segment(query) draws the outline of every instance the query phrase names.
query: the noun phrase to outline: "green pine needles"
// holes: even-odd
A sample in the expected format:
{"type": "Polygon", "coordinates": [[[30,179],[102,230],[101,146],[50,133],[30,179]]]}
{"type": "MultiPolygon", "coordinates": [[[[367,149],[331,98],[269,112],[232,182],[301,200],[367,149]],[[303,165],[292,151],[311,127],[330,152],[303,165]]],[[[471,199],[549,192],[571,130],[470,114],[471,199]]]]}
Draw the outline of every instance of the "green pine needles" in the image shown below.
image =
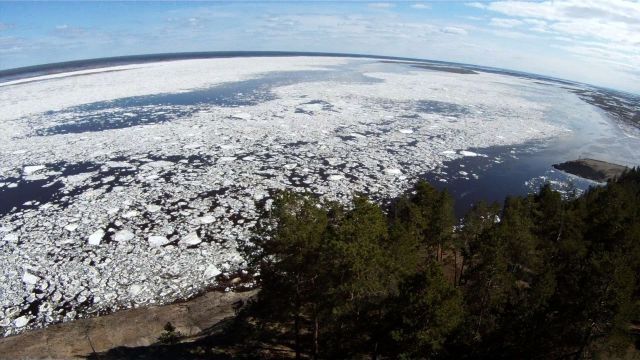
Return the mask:
{"type": "Polygon", "coordinates": [[[259,274],[260,294],[250,311],[264,329],[269,328],[291,343],[297,358],[500,358],[586,358],[601,354],[629,355],[638,339],[631,330],[640,319],[640,171],[635,169],[603,187],[593,188],[578,198],[564,199],[547,185],[534,195],[507,198],[503,205],[479,203],[460,221],[455,219],[453,197],[421,180],[409,194],[398,199],[385,209],[363,197],[356,197],[349,206],[323,201],[309,194],[280,192],[259,223],[252,246],[246,250],[251,265],[259,274]]]}

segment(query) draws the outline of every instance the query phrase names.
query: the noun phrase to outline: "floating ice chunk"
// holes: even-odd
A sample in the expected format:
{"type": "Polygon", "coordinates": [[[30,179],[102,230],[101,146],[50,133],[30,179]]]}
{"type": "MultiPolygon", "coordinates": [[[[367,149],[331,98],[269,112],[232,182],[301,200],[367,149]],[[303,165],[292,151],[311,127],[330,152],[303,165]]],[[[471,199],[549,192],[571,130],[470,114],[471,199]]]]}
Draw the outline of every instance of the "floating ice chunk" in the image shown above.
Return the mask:
{"type": "Polygon", "coordinates": [[[125,218],[131,218],[135,217],[139,215],[139,212],[135,210],[132,210],[127,212],[122,215],[125,218]]]}
{"type": "Polygon", "coordinates": [[[56,179],[46,184],[42,185],[43,188],[47,188],[53,185],[58,182],[58,179],[56,179]]]}
{"type": "Polygon", "coordinates": [[[293,163],[289,164],[285,164],[283,167],[288,170],[295,169],[293,168],[297,167],[297,164],[296,163],[293,163]]]}
{"type": "Polygon", "coordinates": [[[206,215],[199,218],[198,217],[198,221],[202,224],[210,224],[214,222],[215,221],[215,217],[211,215],[206,215]]]}
{"type": "Polygon", "coordinates": [[[132,232],[128,230],[124,229],[119,231],[115,233],[114,237],[114,241],[120,242],[124,242],[132,240],[135,236],[136,235],[132,232]]]}
{"type": "Polygon", "coordinates": [[[22,281],[26,284],[35,285],[40,279],[38,276],[25,272],[22,277],[22,281]]]}
{"type": "Polygon", "coordinates": [[[459,152],[460,154],[461,155],[470,157],[474,157],[479,156],[479,154],[474,152],[463,150],[459,152]]]}
{"type": "Polygon", "coordinates": [[[24,179],[28,181],[37,181],[47,179],[48,176],[45,174],[34,174],[30,175],[24,176],[24,179]]]}
{"type": "Polygon", "coordinates": [[[384,170],[386,174],[391,175],[401,175],[402,173],[403,172],[399,169],[395,168],[388,168],[384,170]]]}
{"type": "Polygon", "coordinates": [[[65,226],[64,229],[70,232],[72,232],[76,230],[78,228],[79,224],[76,223],[72,223],[65,226]]]}
{"type": "Polygon", "coordinates": [[[147,211],[153,213],[157,212],[161,210],[161,206],[153,204],[151,204],[146,206],[147,211]]]}
{"type": "Polygon", "coordinates": [[[173,166],[175,164],[169,161],[159,160],[158,161],[154,161],[147,163],[142,166],[147,167],[148,167],[156,169],[159,169],[173,166]]]}
{"type": "Polygon", "coordinates": [[[23,316],[16,318],[13,322],[14,327],[19,328],[21,328],[27,325],[29,321],[29,320],[26,316],[23,316]]]}
{"type": "Polygon", "coordinates": [[[192,149],[196,149],[201,147],[203,145],[199,143],[191,143],[193,144],[188,144],[184,146],[183,145],[183,149],[187,149],[185,150],[192,149]]]}
{"type": "Polygon", "coordinates": [[[463,176],[467,176],[469,174],[467,172],[463,171],[459,171],[459,174],[463,176]]]}
{"type": "Polygon", "coordinates": [[[196,245],[201,243],[202,241],[196,232],[191,232],[182,238],[179,242],[179,244],[190,246],[196,245]]]}
{"type": "Polygon", "coordinates": [[[397,131],[401,132],[399,133],[406,134],[412,134],[414,131],[411,129],[401,129],[397,131]]]}
{"type": "Polygon", "coordinates": [[[204,273],[204,277],[205,279],[209,279],[214,277],[222,273],[217,267],[213,265],[209,265],[205,270],[204,273]]]}
{"type": "Polygon", "coordinates": [[[148,241],[150,246],[153,247],[160,247],[169,243],[169,240],[164,236],[159,236],[153,235],[148,237],[148,241]]]}
{"type": "Polygon", "coordinates": [[[6,234],[3,238],[3,241],[8,242],[16,242],[18,241],[18,237],[17,234],[9,233],[10,234],[6,234]]]}
{"type": "Polygon", "coordinates": [[[221,157],[220,159],[219,157],[219,162],[230,162],[236,160],[236,158],[234,157],[221,157]]]}
{"type": "Polygon", "coordinates": [[[328,178],[329,181],[337,181],[341,180],[345,178],[343,175],[330,175],[328,178]]]}
{"type": "Polygon", "coordinates": [[[88,244],[96,246],[100,244],[103,237],[104,237],[105,233],[105,231],[101,229],[99,229],[89,236],[88,240],[88,244]]]}
{"type": "Polygon", "coordinates": [[[114,176],[108,176],[102,179],[101,180],[102,183],[106,183],[114,181],[117,178],[114,176]]]}
{"type": "Polygon", "coordinates": [[[32,166],[25,166],[23,172],[26,175],[30,175],[35,173],[46,168],[46,166],[42,165],[34,165],[32,166]]]}
{"type": "Polygon", "coordinates": [[[83,182],[88,179],[96,173],[94,172],[84,172],[86,173],[82,173],[68,176],[65,180],[64,178],[64,182],[71,185],[77,185],[83,182]]]}
{"type": "Polygon", "coordinates": [[[11,183],[7,185],[7,188],[15,188],[19,185],[16,183],[11,183]]]}
{"type": "Polygon", "coordinates": [[[301,104],[298,108],[304,111],[309,112],[314,112],[318,111],[323,110],[323,104],[319,103],[309,103],[305,104],[301,104]]]}
{"type": "Polygon", "coordinates": [[[127,162],[109,161],[108,161],[104,164],[107,166],[111,168],[129,168],[134,167],[136,166],[132,164],[127,162]]]}
{"type": "Polygon", "coordinates": [[[128,292],[131,297],[135,297],[140,294],[142,290],[142,286],[138,284],[133,284],[129,287],[128,292]]]}
{"type": "Polygon", "coordinates": [[[230,117],[233,119],[246,120],[250,120],[252,116],[250,114],[241,112],[240,113],[236,113],[231,115],[230,117]]]}

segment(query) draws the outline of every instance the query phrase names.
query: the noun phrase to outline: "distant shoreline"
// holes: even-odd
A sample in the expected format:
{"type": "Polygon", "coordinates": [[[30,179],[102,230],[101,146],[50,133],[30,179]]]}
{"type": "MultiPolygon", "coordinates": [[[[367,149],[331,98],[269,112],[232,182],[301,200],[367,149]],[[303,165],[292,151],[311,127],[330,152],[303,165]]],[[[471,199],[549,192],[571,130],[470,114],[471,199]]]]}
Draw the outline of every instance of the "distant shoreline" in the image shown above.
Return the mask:
{"type": "Polygon", "coordinates": [[[604,161],[586,158],[587,159],[580,159],[552,165],[554,168],[565,172],[574,175],[590,180],[602,183],[615,179],[629,169],[628,167],[604,161]]]}
{"type": "Polygon", "coordinates": [[[566,85],[591,86],[575,81],[562,79],[544,75],[530,73],[511,69],[497,68],[473,64],[439,60],[369,54],[359,54],[324,52],[269,51],[207,51],[205,52],[192,52],[170,53],[140,54],[76,60],[27,66],[0,70],[0,83],[37,76],[54,74],[72,71],[86,70],[110,66],[141,64],[153,62],[195,59],[205,59],[243,57],[302,57],[306,56],[329,57],[345,57],[410,62],[422,64],[434,64],[439,65],[461,67],[471,71],[481,71],[516,76],[522,76],[538,80],[551,81],[566,85]]]}
{"type": "Polygon", "coordinates": [[[433,60],[401,57],[361,54],[309,52],[265,51],[217,51],[215,52],[201,52],[167,53],[132,55],[99,58],[85,59],[28,66],[23,67],[0,70],[0,84],[9,81],[45,75],[49,75],[81,70],[88,70],[106,67],[125,65],[142,64],[155,62],[185,60],[245,57],[303,57],[307,56],[320,57],[341,57],[364,58],[393,61],[408,61],[432,64],[463,66],[472,66],[474,65],[433,60]]]}

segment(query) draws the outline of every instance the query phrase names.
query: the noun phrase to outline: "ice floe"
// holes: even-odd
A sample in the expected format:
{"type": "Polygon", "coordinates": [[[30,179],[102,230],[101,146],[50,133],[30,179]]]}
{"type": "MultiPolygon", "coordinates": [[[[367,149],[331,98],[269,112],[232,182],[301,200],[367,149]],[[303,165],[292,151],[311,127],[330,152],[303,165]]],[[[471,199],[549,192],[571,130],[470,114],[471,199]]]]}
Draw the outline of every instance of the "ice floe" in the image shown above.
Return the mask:
{"type": "Polygon", "coordinates": [[[25,272],[22,277],[23,282],[26,284],[35,285],[40,279],[40,278],[34,275],[27,272],[25,272]]]}
{"type": "Polygon", "coordinates": [[[93,233],[89,236],[87,242],[89,245],[93,245],[95,246],[100,245],[101,241],[105,234],[105,230],[99,229],[93,233]]]}
{"type": "Polygon", "coordinates": [[[192,246],[200,244],[202,241],[196,232],[191,232],[185,236],[180,240],[179,244],[187,245],[188,246],[192,246]]]}
{"type": "Polygon", "coordinates": [[[134,233],[128,230],[124,229],[116,232],[113,237],[114,241],[121,242],[129,241],[133,239],[134,239],[135,235],[134,233]]]}
{"type": "Polygon", "coordinates": [[[149,246],[154,247],[159,247],[165,245],[169,243],[169,240],[164,236],[154,235],[148,237],[149,246]]]}

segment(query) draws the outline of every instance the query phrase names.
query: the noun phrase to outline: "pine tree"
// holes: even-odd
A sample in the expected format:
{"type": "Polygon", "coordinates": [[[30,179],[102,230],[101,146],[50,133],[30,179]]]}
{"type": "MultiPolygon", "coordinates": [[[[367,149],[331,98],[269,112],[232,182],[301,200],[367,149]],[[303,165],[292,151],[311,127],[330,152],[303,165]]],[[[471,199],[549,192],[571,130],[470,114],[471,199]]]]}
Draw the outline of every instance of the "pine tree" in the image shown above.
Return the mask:
{"type": "Polygon", "coordinates": [[[165,344],[172,345],[178,343],[181,336],[183,336],[181,332],[176,331],[176,329],[171,322],[167,322],[164,327],[163,332],[158,339],[161,344],[165,344]]]}
{"type": "Polygon", "coordinates": [[[301,357],[302,347],[303,322],[311,310],[314,316],[315,336],[314,343],[317,344],[318,330],[317,310],[326,290],[322,287],[329,282],[321,277],[325,274],[323,269],[325,258],[326,239],[325,235],[328,224],[327,213],[315,197],[287,192],[282,192],[275,197],[272,207],[265,215],[254,240],[255,247],[249,249],[250,262],[260,273],[260,283],[261,289],[258,302],[262,309],[262,317],[272,320],[293,321],[294,345],[297,359],[301,357]]]}
{"type": "Polygon", "coordinates": [[[398,295],[393,298],[394,310],[389,316],[389,322],[393,324],[390,334],[391,340],[394,344],[394,353],[408,359],[425,358],[431,358],[442,352],[446,339],[457,327],[463,319],[462,297],[455,287],[444,279],[440,264],[430,263],[421,271],[405,279],[401,285],[398,295]]]}

